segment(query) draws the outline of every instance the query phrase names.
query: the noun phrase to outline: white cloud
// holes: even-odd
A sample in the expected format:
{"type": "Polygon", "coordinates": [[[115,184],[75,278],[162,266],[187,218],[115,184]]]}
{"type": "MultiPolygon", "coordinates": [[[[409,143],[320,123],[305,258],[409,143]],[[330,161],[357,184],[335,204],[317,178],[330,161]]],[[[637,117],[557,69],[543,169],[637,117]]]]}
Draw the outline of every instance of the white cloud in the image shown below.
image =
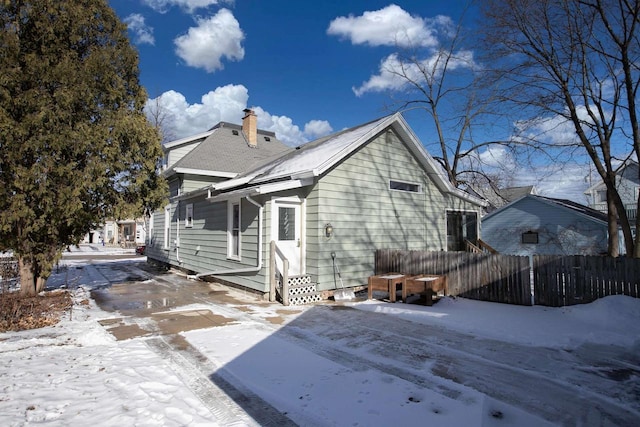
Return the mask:
{"type": "Polygon", "coordinates": [[[374,11],[366,11],[360,16],[339,17],[331,21],[327,31],[328,35],[334,35],[350,39],[353,44],[365,44],[373,46],[397,46],[406,47],[413,46],[434,47],[438,45],[437,32],[449,33],[453,24],[449,17],[439,16],[432,19],[426,19],[411,15],[399,6],[392,4],[382,9],[374,11]]]}
{"type": "Polygon", "coordinates": [[[139,44],[147,44],[154,45],[155,41],[153,33],[153,28],[149,26],[145,23],[145,19],[143,15],[139,14],[132,14],[123,19],[129,30],[134,34],[134,43],[139,44]]]}
{"type": "MultiPolygon", "coordinates": [[[[528,120],[519,121],[515,123],[515,128],[518,133],[516,140],[523,140],[532,139],[560,146],[565,145],[574,145],[579,143],[573,122],[566,117],[569,115],[568,111],[563,115],[556,115],[548,117],[541,117],[528,120]]],[[[588,137],[591,132],[588,125],[594,123],[586,106],[576,106],[576,112],[579,119],[583,124],[584,130],[588,137]]],[[[598,116],[597,109],[594,105],[591,110],[597,118],[598,116]]],[[[610,118],[610,114],[605,112],[607,120],[610,118]]]]}
{"type": "Polygon", "coordinates": [[[305,135],[312,139],[318,138],[326,135],[330,134],[333,130],[331,126],[328,121],[322,120],[312,120],[306,124],[304,130],[305,135]]]}
{"type": "Polygon", "coordinates": [[[200,103],[189,104],[183,94],[172,90],[165,92],[157,98],[148,100],[145,108],[148,114],[158,105],[167,117],[166,124],[168,133],[177,139],[206,131],[221,121],[240,123],[242,116],[242,110],[246,108],[248,97],[248,91],[243,85],[226,85],[209,92],[202,96],[200,103]]]}
{"type": "Polygon", "coordinates": [[[234,1],[204,0],[142,0],[142,2],[156,11],[161,13],[165,13],[173,6],[177,6],[182,8],[190,13],[199,8],[203,8],[225,2],[230,3],[234,1]]]}
{"type": "Polygon", "coordinates": [[[191,27],[186,34],[178,37],[173,41],[176,46],[176,54],[190,66],[204,69],[209,73],[223,68],[222,58],[238,61],[244,59],[244,49],[241,44],[244,38],[244,34],[240,27],[239,23],[228,9],[221,9],[218,13],[207,19],[197,19],[198,27],[191,27]]]}
{"type": "MultiPolygon", "coordinates": [[[[151,121],[153,113],[159,106],[165,119],[166,132],[171,135],[174,140],[206,131],[221,121],[240,124],[244,115],[243,110],[247,108],[248,94],[247,88],[242,85],[229,85],[216,88],[216,89],[203,95],[200,103],[189,104],[183,94],[172,90],[166,92],[156,98],[148,100],[144,110],[151,121]]],[[[296,146],[304,143],[313,138],[332,131],[328,122],[319,120],[312,120],[305,125],[303,133],[290,117],[273,115],[258,106],[253,108],[258,118],[258,128],[275,132],[278,139],[289,146],[296,146]]]]}
{"type": "MultiPolygon", "coordinates": [[[[443,71],[442,67],[445,62],[443,59],[444,52],[435,51],[430,57],[418,61],[410,62],[403,62],[396,53],[390,55],[382,60],[379,67],[379,73],[372,76],[359,87],[351,88],[357,96],[361,96],[365,93],[370,92],[380,92],[388,90],[395,91],[401,90],[409,85],[409,80],[417,83],[426,82],[427,80],[439,77],[443,71]]],[[[447,63],[448,70],[453,70],[461,68],[467,68],[471,69],[476,68],[473,52],[466,50],[453,54],[447,63]]]]}
{"type": "Polygon", "coordinates": [[[516,163],[511,152],[505,147],[501,145],[492,145],[487,147],[484,151],[478,153],[478,159],[481,165],[490,168],[501,168],[506,171],[511,171],[515,169],[516,163]]]}

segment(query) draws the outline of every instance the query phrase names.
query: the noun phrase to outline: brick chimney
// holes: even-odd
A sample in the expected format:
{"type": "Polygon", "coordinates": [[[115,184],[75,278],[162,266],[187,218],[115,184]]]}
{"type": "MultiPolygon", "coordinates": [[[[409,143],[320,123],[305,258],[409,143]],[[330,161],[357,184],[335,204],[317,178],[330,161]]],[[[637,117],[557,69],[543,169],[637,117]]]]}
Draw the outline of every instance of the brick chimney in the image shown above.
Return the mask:
{"type": "Polygon", "coordinates": [[[242,130],[248,142],[251,147],[257,147],[257,117],[252,109],[246,109],[242,111],[246,114],[243,118],[242,126],[242,130]]]}

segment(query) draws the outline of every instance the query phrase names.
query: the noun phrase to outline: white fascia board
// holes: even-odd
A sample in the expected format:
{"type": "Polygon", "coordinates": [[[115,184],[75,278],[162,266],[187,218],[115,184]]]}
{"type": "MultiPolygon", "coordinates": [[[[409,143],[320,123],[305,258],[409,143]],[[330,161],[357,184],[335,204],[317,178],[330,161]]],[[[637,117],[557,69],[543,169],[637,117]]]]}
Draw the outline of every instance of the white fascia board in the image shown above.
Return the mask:
{"type": "Polygon", "coordinates": [[[169,149],[174,148],[183,144],[195,141],[196,140],[205,138],[211,135],[215,130],[210,130],[205,132],[187,137],[173,141],[164,144],[163,148],[169,149]]]}
{"type": "Polygon", "coordinates": [[[177,201],[190,199],[201,195],[209,192],[211,188],[212,187],[209,186],[198,189],[172,197],[169,199],[172,201],[177,201]]]}
{"type": "Polygon", "coordinates": [[[218,183],[212,185],[212,190],[220,191],[231,188],[243,185],[247,183],[253,179],[253,175],[243,177],[234,179],[218,183]]]}
{"type": "Polygon", "coordinates": [[[207,170],[198,169],[184,168],[179,167],[173,169],[175,173],[179,173],[197,175],[215,177],[230,178],[234,178],[239,174],[232,172],[227,172],[207,170]]]}
{"type": "Polygon", "coordinates": [[[298,188],[304,187],[313,184],[313,178],[308,178],[306,179],[302,179],[290,180],[257,186],[223,193],[207,198],[208,201],[217,202],[233,199],[266,194],[298,188]]]}

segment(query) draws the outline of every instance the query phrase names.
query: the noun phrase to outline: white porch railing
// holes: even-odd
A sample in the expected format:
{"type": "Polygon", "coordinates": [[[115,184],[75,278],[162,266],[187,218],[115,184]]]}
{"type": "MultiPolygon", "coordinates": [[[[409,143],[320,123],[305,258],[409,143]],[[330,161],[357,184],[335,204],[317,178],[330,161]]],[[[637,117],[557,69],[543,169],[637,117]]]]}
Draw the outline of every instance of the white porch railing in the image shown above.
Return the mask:
{"type": "Polygon", "coordinates": [[[288,276],[289,266],[289,261],[280,250],[277,246],[275,241],[270,241],[270,266],[269,270],[270,278],[270,287],[269,300],[273,303],[276,299],[276,278],[279,274],[280,278],[281,276],[282,290],[281,294],[283,305],[288,306],[289,304],[289,280],[288,276]],[[282,271],[279,271],[276,260],[277,256],[282,262],[282,271]]]}

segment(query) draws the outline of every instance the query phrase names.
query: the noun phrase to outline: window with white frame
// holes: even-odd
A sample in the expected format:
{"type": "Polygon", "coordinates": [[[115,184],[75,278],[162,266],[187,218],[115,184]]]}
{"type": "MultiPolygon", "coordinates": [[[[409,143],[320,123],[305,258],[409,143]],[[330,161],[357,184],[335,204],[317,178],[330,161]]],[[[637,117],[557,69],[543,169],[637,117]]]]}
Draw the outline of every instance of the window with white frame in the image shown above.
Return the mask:
{"type": "Polygon", "coordinates": [[[193,204],[187,204],[186,207],[185,223],[185,227],[189,227],[187,228],[193,227],[193,204]]]}
{"type": "Polygon", "coordinates": [[[172,206],[168,205],[165,207],[164,216],[164,240],[163,245],[164,249],[169,249],[170,245],[169,238],[170,240],[170,234],[171,220],[170,216],[171,212],[171,207],[172,206]]]}
{"type": "Polygon", "coordinates": [[[239,260],[241,257],[241,209],[240,200],[235,202],[228,202],[228,257],[230,258],[239,260]]]}
{"type": "Polygon", "coordinates": [[[418,193],[422,192],[421,185],[416,183],[403,181],[393,180],[389,180],[389,189],[391,190],[409,192],[418,193]]]}

